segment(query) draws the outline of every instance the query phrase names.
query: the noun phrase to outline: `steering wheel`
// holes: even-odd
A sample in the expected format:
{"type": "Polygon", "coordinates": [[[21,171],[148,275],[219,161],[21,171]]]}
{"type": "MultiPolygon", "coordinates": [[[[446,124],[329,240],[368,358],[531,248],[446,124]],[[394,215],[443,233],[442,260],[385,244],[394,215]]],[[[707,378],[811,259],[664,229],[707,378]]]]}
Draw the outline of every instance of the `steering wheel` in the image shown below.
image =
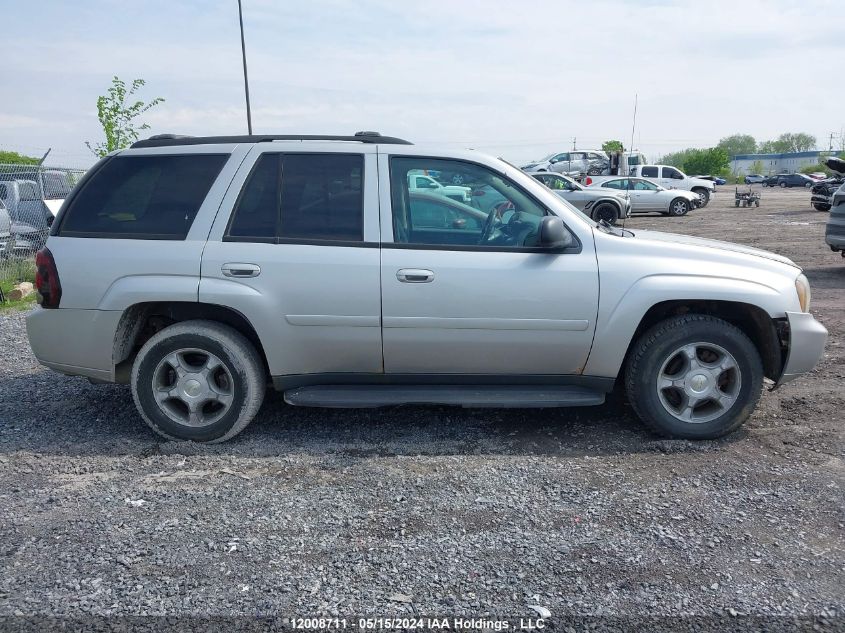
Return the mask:
{"type": "Polygon", "coordinates": [[[497,207],[493,207],[489,213],[485,221],[479,241],[479,245],[482,245],[488,241],[492,233],[494,224],[498,215],[497,207]]]}

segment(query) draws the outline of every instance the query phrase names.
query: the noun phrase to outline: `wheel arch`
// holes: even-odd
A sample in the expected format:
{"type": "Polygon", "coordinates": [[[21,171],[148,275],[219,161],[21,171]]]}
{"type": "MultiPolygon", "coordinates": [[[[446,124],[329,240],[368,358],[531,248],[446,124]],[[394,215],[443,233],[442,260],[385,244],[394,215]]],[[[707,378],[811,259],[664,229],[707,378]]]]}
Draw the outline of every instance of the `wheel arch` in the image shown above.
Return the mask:
{"type": "Polygon", "coordinates": [[[705,287],[693,289],[690,277],[683,276],[678,286],[673,275],[644,278],[634,285],[608,314],[599,314],[595,340],[583,373],[589,375],[619,378],[630,350],[640,335],[654,324],[669,317],[686,314],[704,314],[721,318],[733,324],[749,336],[760,353],[766,377],[777,380],[782,372],[787,345],[786,313],[782,311],[782,299],[776,290],[755,282],[709,278],[707,282],[699,280],[705,287]],[[666,295],[678,298],[665,299],[666,295]]]}
{"type": "Polygon", "coordinates": [[[772,319],[767,312],[758,306],[743,302],[719,300],[667,300],[654,305],[642,316],[632,337],[625,355],[625,360],[639,337],[654,325],[666,319],[687,314],[702,314],[720,318],[735,326],[748,336],[760,354],[764,369],[764,376],[776,381],[782,371],[785,360],[785,349],[781,343],[777,321],[772,319]]]}
{"type": "Polygon", "coordinates": [[[266,354],[255,327],[242,313],[230,307],[217,304],[182,301],[157,301],[136,303],[124,310],[115,333],[111,358],[115,368],[115,382],[128,383],[134,359],[142,345],[157,332],[174,323],[197,319],[212,320],[226,325],[236,330],[248,339],[258,352],[268,376],[269,372],[266,354]]]}

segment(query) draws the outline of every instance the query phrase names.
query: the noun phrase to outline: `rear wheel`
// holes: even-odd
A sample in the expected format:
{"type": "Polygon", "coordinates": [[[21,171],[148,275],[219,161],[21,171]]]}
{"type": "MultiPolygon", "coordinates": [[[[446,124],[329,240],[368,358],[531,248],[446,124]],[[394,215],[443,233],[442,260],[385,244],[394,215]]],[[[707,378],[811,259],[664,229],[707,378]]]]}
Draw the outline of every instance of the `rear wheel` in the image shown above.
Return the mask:
{"type": "Polygon", "coordinates": [[[823,212],[828,211],[830,210],[830,206],[824,204],[814,203],[813,206],[817,211],[821,211],[823,212]]]}
{"type": "Polygon", "coordinates": [[[614,224],[619,218],[619,212],[616,206],[608,202],[603,202],[598,204],[593,211],[591,216],[594,220],[599,221],[603,220],[610,224],[614,224]]]}
{"type": "Polygon", "coordinates": [[[158,332],[144,344],[134,362],[131,377],[132,392],[137,408],[148,425],[157,433],[167,438],[203,442],[222,442],[234,437],[246,427],[260,408],[265,393],[266,381],[263,363],[253,345],[240,333],[229,327],[213,321],[196,320],[177,323],[158,332]]]}
{"type": "Polygon", "coordinates": [[[661,435],[690,439],[713,439],[734,431],[750,416],[760,399],[763,377],[762,363],[756,347],[743,332],[724,320],[705,315],[687,315],[668,319],[655,325],[636,342],[627,362],[625,380],[627,395],[636,413],[646,425],[661,435]]]}
{"type": "Polygon", "coordinates": [[[690,205],[688,201],[681,198],[676,198],[671,202],[670,207],[670,214],[677,217],[686,215],[690,209],[690,205]]]}
{"type": "Polygon", "coordinates": [[[781,188],[785,188],[787,187],[787,183],[785,181],[781,181],[779,184],[779,185],[781,188]]]}

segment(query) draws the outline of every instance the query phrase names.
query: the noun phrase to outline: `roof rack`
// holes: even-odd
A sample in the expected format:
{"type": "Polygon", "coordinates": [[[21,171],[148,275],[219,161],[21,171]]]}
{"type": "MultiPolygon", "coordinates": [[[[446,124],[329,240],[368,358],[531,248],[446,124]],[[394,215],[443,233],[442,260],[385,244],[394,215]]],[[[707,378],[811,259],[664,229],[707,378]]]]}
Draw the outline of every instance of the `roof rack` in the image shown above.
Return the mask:
{"type": "Polygon", "coordinates": [[[350,141],[371,144],[396,144],[411,145],[409,141],[395,137],[383,136],[379,132],[365,131],[360,131],[351,136],[319,135],[244,135],[196,137],[172,134],[161,134],[152,136],[148,139],[137,141],[130,146],[134,148],[173,146],[213,144],[254,143],[278,141],[350,141]]]}

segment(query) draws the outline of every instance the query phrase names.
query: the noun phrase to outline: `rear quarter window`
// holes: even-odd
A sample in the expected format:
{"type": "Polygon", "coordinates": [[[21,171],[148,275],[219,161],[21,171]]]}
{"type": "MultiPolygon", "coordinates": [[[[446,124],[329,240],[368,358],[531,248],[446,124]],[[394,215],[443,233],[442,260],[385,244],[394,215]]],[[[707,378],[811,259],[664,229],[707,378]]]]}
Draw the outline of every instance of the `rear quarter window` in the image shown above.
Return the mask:
{"type": "Polygon", "coordinates": [[[62,236],[184,240],[201,205],[229,155],[225,154],[179,154],[181,155],[118,156],[108,160],[74,196],[69,207],[64,213],[58,234],[62,236]]]}

